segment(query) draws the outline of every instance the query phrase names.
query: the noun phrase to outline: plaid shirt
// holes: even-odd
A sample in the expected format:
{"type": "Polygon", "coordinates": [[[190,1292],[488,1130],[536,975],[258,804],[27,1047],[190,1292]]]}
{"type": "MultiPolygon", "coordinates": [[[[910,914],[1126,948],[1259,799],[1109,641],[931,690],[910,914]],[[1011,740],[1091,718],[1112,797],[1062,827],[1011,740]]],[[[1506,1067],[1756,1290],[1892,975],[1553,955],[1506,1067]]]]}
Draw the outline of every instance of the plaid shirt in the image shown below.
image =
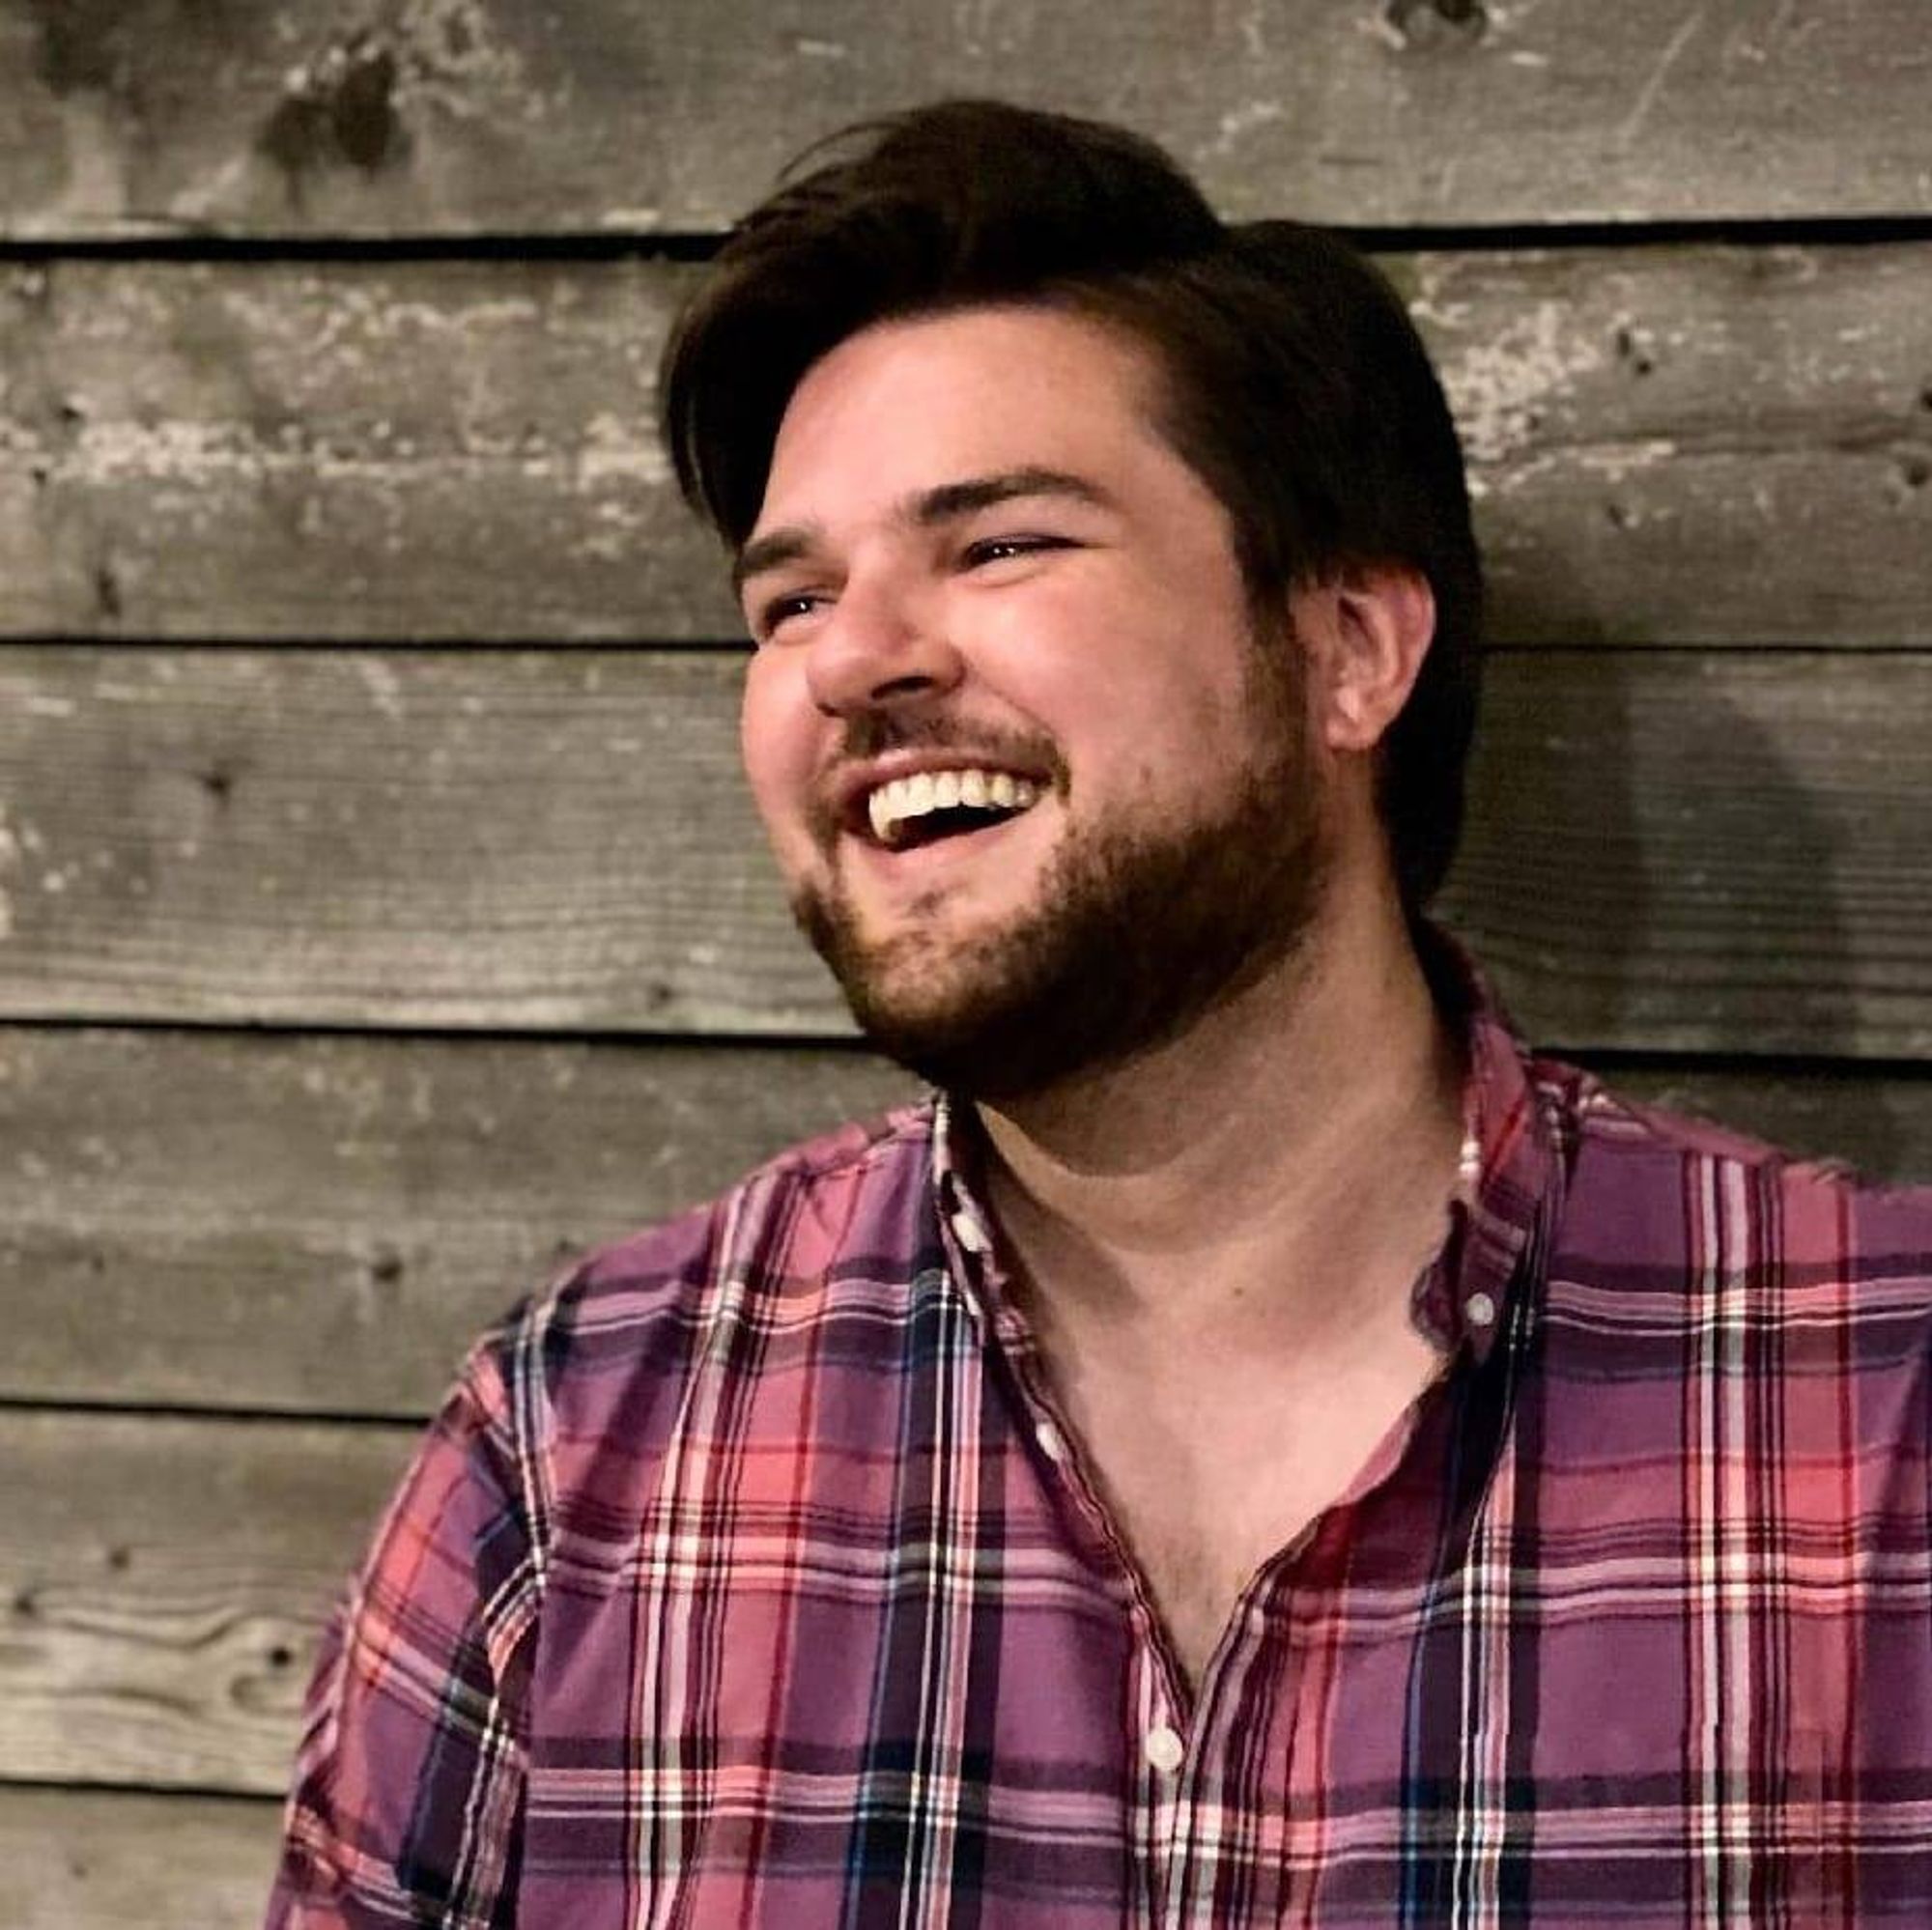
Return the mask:
{"type": "Polygon", "coordinates": [[[1838,1173],[1621,1103],[1577,1070],[1527,1059],[1492,1013],[1471,1022],[1470,1153],[1448,1241],[1416,1298],[1446,1365],[1350,1492],[1252,1579],[1191,1698],[1132,1561],[1050,1391],[978,1207],[948,1154],[943,1103],[818,1141],[769,1165],[718,1204],[601,1253],[481,1345],[415,1461],[327,1642],[312,1692],[273,1926],[952,1926],[1542,1924],[1932,1923],[1932,1619],[1928,1490],[1932,1195],[1863,1190],[1838,1173]]]}

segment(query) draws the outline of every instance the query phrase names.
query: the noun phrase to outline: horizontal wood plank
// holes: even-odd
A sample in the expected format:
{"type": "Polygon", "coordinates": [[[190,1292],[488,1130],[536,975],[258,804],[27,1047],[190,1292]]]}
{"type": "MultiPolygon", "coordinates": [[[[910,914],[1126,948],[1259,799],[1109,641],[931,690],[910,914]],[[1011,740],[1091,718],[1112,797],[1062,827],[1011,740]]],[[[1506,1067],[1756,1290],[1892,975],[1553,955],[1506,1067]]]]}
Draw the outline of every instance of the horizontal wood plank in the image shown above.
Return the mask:
{"type": "MultiPolygon", "coordinates": [[[[0,653],[0,880],[10,934],[0,946],[0,1016],[831,1036],[849,1032],[835,991],[791,927],[736,767],[734,664],[715,655],[635,652],[300,654],[40,646],[0,653]]],[[[1932,1056],[1932,795],[1924,781],[1932,656],[1581,651],[1499,656],[1493,663],[1466,846],[1445,900],[1533,1033],[1572,1048],[1895,1058],[1932,1056]]]]}
{"type": "MultiPolygon", "coordinates": [[[[0,300],[0,635],[386,640],[713,639],[737,634],[718,551],[677,503],[652,433],[654,366],[669,312],[693,271],[655,264],[504,262],[140,264],[74,260],[15,269],[0,300]]],[[[1932,532],[1932,362],[1921,319],[1932,304],[1932,245],[1798,249],[1698,248],[1389,257],[1440,363],[1470,455],[1498,642],[1912,643],[1927,641],[1925,556],[1932,532]]]]}
{"type": "Polygon", "coordinates": [[[0,1302],[10,1310],[0,1397],[418,1416],[433,1405],[473,1335],[579,1251],[717,1193],[763,1157],[812,1132],[912,1095],[911,1078],[858,1051],[70,1031],[0,1030],[0,1164],[12,1205],[0,1229],[0,1302]]]}
{"type": "Polygon", "coordinates": [[[1709,1121],[1806,1157],[1852,1168],[1875,1182],[1932,1185],[1932,1074],[1876,1073],[1849,1065],[1757,1070],[1736,1066],[1718,1067],[1687,1064],[1603,1067],[1602,1075],[1612,1090],[1632,1101],[1709,1121]]]}
{"type": "Polygon", "coordinates": [[[1757,0],[1718,8],[1662,0],[1453,6],[1446,0],[1294,0],[1241,11],[1122,0],[1106,14],[1002,3],[963,9],[918,0],[886,13],[856,0],[764,6],[588,0],[550,9],[498,0],[271,9],[184,8],[166,0],[90,8],[35,0],[0,19],[0,205],[11,236],[412,234],[713,231],[742,213],[798,148],[846,122],[942,95],[991,94],[1123,120],[1167,141],[1231,213],[1293,210],[1322,220],[1398,223],[1923,213],[1932,203],[1925,146],[1923,21],[1916,0],[1757,0]]]}
{"type": "Polygon", "coordinates": [[[1528,654],[1495,661],[1473,771],[1467,834],[1442,902],[1448,921],[1468,937],[1530,1032],[1572,1047],[1920,1060],[1932,1055],[1932,794],[1925,783],[1932,701],[1932,657],[1834,659],[1808,654],[1586,653],[1528,654]]]}
{"type": "Polygon", "coordinates": [[[285,1787],[317,1633],[415,1438],[414,1430],[13,1411],[0,1419],[0,1778],[270,1793],[285,1787]]]}
{"type": "Polygon", "coordinates": [[[0,307],[0,629],[11,632],[292,638],[307,635],[475,641],[566,637],[705,639],[737,631],[718,547],[682,509],[654,438],[655,364],[680,274],[636,264],[573,265],[509,261],[324,265],[64,262],[15,269],[0,307]]]}
{"type": "MultiPolygon", "coordinates": [[[[412,1417],[429,1411],[474,1334],[575,1252],[719,1191],[767,1152],[840,1119],[868,1114],[911,1092],[908,1077],[859,1052],[716,1046],[674,1047],[12,1028],[0,1032],[0,1166],[11,1205],[0,1234],[0,1302],[10,1310],[0,1395],[11,1399],[412,1417]]],[[[1806,1153],[1846,1157],[1879,1178],[1932,1177],[1932,1077],[1683,1067],[1618,1069],[1611,1082],[1632,1096],[1710,1116],[1806,1153]]]]}
{"type": "Polygon", "coordinates": [[[279,1805],[268,1800],[0,1786],[0,1866],[8,1871],[7,1921],[11,1930],[252,1930],[262,1919],[272,1877],[279,1829],[279,1805]]]}

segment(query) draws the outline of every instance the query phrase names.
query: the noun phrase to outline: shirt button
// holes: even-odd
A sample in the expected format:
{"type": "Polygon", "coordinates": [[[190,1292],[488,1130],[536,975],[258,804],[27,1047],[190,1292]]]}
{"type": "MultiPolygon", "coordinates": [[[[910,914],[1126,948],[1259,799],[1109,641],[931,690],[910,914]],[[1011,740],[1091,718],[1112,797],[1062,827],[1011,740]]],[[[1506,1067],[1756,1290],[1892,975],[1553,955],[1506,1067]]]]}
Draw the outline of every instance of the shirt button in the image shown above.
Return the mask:
{"type": "Polygon", "coordinates": [[[1158,1773],[1168,1774],[1178,1770],[1183,1760],[1185,1751],[1182,1738],[1170,1726],[1161,1723],[1149,1730],[1143,1738],[1143,1753],[1148,1764],[1158,1773]]]}
{"type": "Polygon", "coordinates": [[[1065,1440],[1057,1427],[1050,1421],[1040,1421],[1036,1430],[1036,1438],[1037,1446],[1046,1459],[1057,1465],[1064,1463],[1066,1458],[1066,1449],[1065,1440]]]}
{"type": "Polygon", "coordinates": [[[1492,1325],[1496,1316],[1495,1302],[1488,1292],[1476,1291],[1469,1295],[1464,1305],[1463,1312],[1465,1321],[1472,1328],[1487,1329],[1492,1325]]]}
{"type": "Polygon", "coordinates": [[[976,1216],[965,1208],[960,1208],[952,1214],[951,1223],[953,1233],[961,1247],[970,1254],[978,1256],[985,1254],[989,1248],[989,1242],[976,1216]]]}

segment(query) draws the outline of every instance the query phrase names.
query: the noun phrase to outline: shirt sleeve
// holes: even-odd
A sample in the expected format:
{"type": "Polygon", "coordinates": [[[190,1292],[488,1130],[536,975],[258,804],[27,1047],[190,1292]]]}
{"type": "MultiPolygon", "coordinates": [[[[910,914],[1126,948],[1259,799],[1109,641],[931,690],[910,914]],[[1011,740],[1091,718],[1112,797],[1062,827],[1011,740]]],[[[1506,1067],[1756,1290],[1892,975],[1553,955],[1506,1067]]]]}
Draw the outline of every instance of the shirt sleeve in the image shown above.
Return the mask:
{"type": "Polygon", "coordinates": [[[365,1560],[327,1628],[309,1692],[268,1930],[368,1930],[400,1924],[460,1930],[497,1930],[514,1922],[526,1759],[529,1654],[534,1638],[538,1573],[502,1373],[487,1344],[478,1349],[413,1458],[365,1560]]]}

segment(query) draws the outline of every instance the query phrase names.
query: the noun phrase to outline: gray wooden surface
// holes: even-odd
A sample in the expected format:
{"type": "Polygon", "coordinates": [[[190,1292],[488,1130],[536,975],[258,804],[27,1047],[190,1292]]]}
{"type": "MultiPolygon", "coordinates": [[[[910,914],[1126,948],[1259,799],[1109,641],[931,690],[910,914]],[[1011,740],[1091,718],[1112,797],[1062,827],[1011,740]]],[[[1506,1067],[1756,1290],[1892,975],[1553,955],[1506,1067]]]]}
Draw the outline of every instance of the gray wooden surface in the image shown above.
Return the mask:
{"type": "MultiPolygon", "coordinates": [[[[655,360],[669,311],[694,270],[659,264],[496,260],[162,263],[86,259],[34,262],[0,277],[0,635],[389,640],[719,639],[739,634],[714,546],[680,511],[651,433],[655,360]]],[[[1491,635],[1500,642],[1910,644],[1922,639],[1923,555],[1932,533],[1932,370],[1923,317],[1932,306],[1932,242],[1887,245],[1464,251],[1384,257],[1437,355],[1466,440],[1494,592],[1491,635]]]]}
{"type": "Polygon", "coordinates": [[[1928,59],[1919,0],[1556,0],[1471,5],[1463,0],[1119,0],[1102,11],[992,0],[962,9],[939,1],[792,0],[756,8],[683,0],[583,0],[542,8],[505,0],[324,0],[299,10],[14,0],[0,16],[0,80],[13,107],[0,146],[0,201],[14,235],[707,232],[737,216],[797,148],[840,124],[934,95],[991,93],[1126,121],[1166,140],[1231,211],[1257,213],[1289,202],[1321,220],[1413,224],[1926,212],[1932,200],[1922,143],[1928,59]]]}
{"type": "Polygon", "coordinates": [[[992,91],[1122,118],[1169,141],[1233,215],[1291,213],[1373,229],[1440,361],[1464,434],[1495,587],[1491,697],[1469,838],[1447,903],[1537,1038],[1606,1060],[1617,1086],[1891,1176],[1932,1173],[1932,623],[1925,615],[1932,498],[1932,50],[1918,0],[1630,1],[1277,0],[1267,5],[911,5],[332,0],[297,10],[0,0],[0,1849],[9,1930],[226,1930],[257,1920],[302,1679],[328,1602],[469,1336],[579,1248],[700,1198],[786,1141],[910,1090],[861,1052],[779,905],[735,772],[733,616],[708,541],[680,519],[650,434],[654,355],[691,263],[801,142],[858,115],[947,92],[992,91]]]}
{"type": "Polygon", "coordinates": [[[0,1409],[0,1621],[7,1661],[3,1748],[10,1776],[67,1782],[270,1792],[281,1787],[321,1609],[342,1581],[414,1435],[412,1429],[239,1419],[0,1409]]]}
{"type": "Polygon", "coordinates": [[[200,1797],[172,1798],[134,1793],[0,1786],[0,1866],[7,1871],[7,1930],[242,1930],[259,1923],[275,1858],[279,1806],[266,1800],[200,1797]]]}
{"type": "Polygon", "coordinates": [[[0,1163],[15,1206],[0,1242],[0,1300],[9,1310],[10,1344],[0,1354],[0,1399],[407,1416],[424,1413],[447,1383],[469,1339],[583,1249],[703,1200],[785,1144],[914,1094],[910,1077],[856,1051],[645,1042],[638,1045],[22,1027],[0,1033],[0,1163]]]}
{"type": "MultiPolygon", "coordinates": [[[[720,652],[287,652],[23,644],[0,656],[0,768],[9,830],[0,869],[12,932],[0,955],[0,1012],[11,1016],[825,1036],[850,1030],[834,989],[792,928],[737,772],[734,659],[720,652]]],[[[1893,1057],[1924,1055],[1932,1038],[1932,788],[1923,781],[1932,712],[1932,653],[1610,650],[1499,652],[1491,665],[1466,845],[1444,900],[1532,1034],[1568,1047],[1893,1057]]]]}

